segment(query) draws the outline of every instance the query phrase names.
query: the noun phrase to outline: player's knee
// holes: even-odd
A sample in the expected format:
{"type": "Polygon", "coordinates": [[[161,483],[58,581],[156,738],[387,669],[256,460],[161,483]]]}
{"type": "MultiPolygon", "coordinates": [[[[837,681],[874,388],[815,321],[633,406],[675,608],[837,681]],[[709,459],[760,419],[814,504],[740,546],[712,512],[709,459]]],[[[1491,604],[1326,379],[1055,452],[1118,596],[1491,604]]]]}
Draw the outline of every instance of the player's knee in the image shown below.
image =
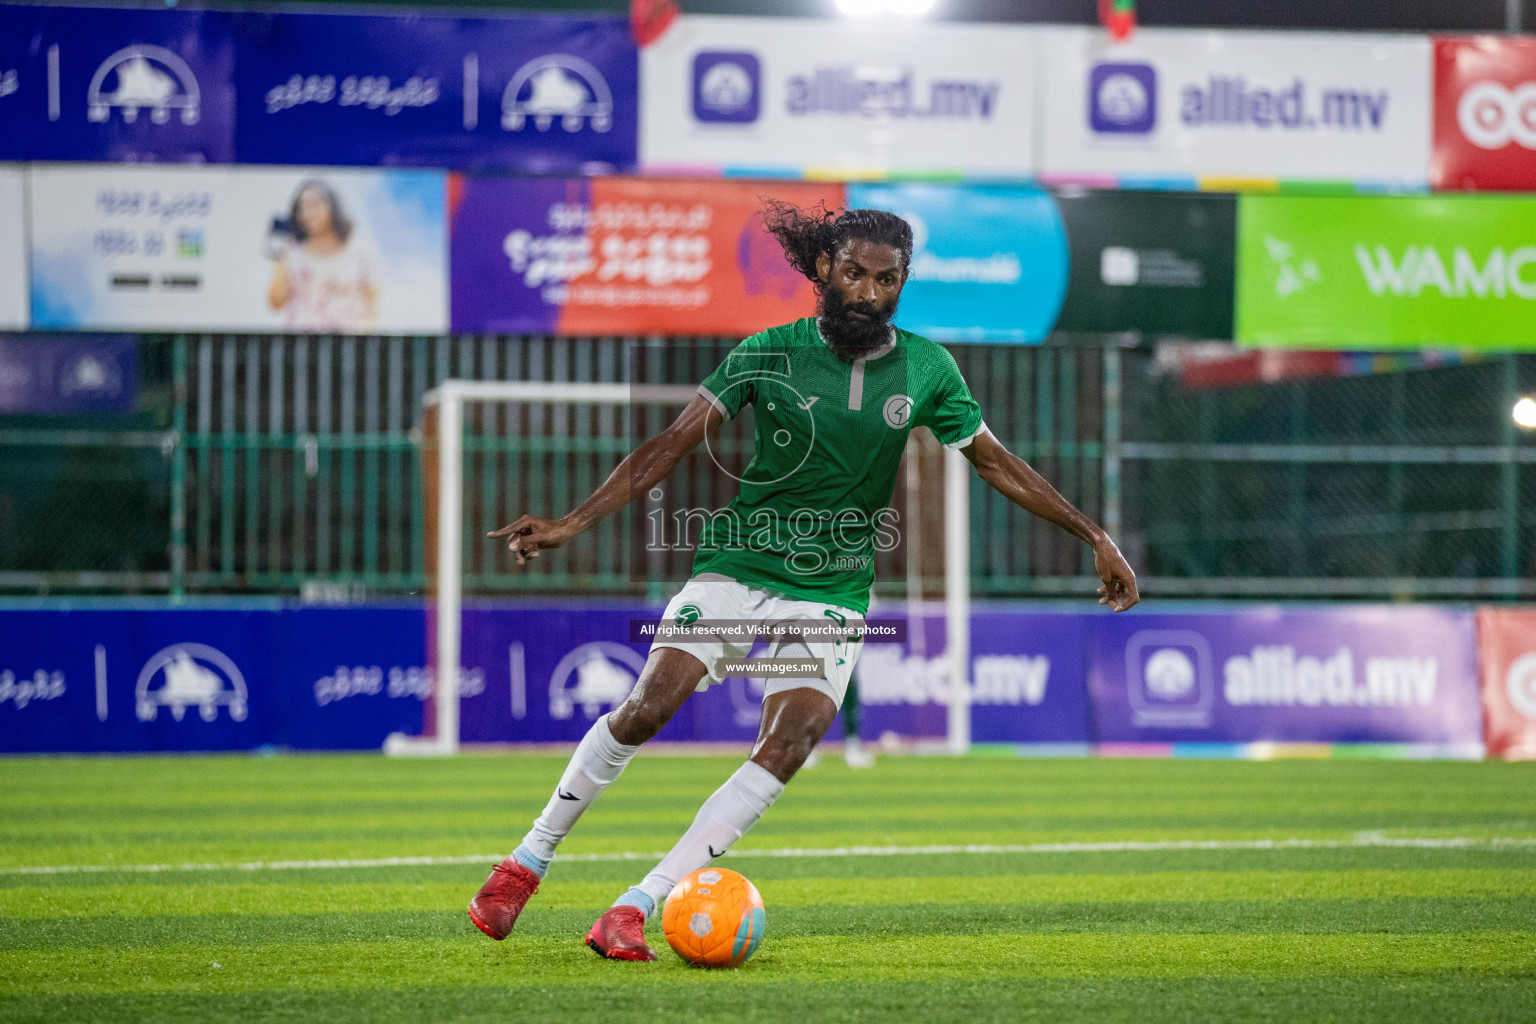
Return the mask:
{"type": "Polygon", "coordinates": [[[666,710],[643,702],[627,701],[609,715],[608,722],[610,731],[617,742],[627,745],[640,745],[654,737],[666,724],[671,716],[666,710]]]}
{"type": "Polygon", "coordinates": [[[777,733],[763,739],[751,758],[782,782],[787,782],[805,762],[814,748],[816,739],[810,730],[796,729],[787,734],[777,733]]]}

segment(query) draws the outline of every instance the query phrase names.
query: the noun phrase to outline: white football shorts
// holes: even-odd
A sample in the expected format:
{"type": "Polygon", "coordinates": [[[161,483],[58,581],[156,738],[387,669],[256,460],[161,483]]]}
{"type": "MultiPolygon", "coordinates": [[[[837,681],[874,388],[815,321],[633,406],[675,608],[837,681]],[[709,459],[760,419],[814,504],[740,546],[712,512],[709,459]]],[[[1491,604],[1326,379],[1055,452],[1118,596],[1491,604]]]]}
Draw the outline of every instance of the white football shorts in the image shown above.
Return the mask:
{"type": "MultiPolygon", "coordinates": [[[[695,621],[754,622],[812,621],[831,622],[861,628],[865,617],[846,607],[793,598],[744,584],[721,574],[706,573],[690,579],[667,605],[662,622],[691,623],[695,621]]],[[[820,676],[778,677],[765,673],[765,696],[797,688],[811,688],[823,693],[840,708],[863,645],[862,637],[821,642],[794,638],[774,639],[756,657],[774,659],[818,659],[826,667],[820,676]]],[[[706,667],[706,677],[698,684],[701,691],[722,680],[720,661],[744,658],[752,651],[755,642],[718,633],[683,639],[662,638],[654,642],[651,648],[674,648],[695,655],[706,667]]]]}

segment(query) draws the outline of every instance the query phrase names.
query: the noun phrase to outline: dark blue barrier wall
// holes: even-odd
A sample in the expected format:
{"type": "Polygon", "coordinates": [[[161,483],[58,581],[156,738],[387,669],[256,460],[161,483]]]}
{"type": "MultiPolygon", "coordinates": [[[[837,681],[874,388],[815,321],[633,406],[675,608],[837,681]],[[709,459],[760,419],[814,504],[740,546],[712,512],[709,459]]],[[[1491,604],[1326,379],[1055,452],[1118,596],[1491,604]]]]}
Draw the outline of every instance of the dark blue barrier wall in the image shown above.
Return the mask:
{"type": "MultiPolygon", "coordinates": [[[[1472,615],[1466,611],[1419,606],[1306,609],[1259,607],[1188,614],[1110,615],[1096,608],[1043,610],[1038,606],[978,605],[972,621],[973,737],[979,742],[1064,744],[1121,743],[1365,742],[1476,746],[1482,739],[1472,615]]],[[[377,749],[389,732],[418,733],[432,678],[427,655],[427,614],[420,606],[339,608],[286,606],[275,603],[183,608],[34,606],[0,611],[0,752],[243,750],[268,745],[301,749],[377,749]]],[[[467,608],[464,623],[465,686],[462,737],[466,742],[573,742],[628,693],[643,663],[647,645],[629,642],[631,619],[648,620],[660,610],[638,606],[494,604],[467,608]]],[[[919,643],[866,645],[857,675],[865,709],[863,734],[942,737],[948,690],[942,618],[927,620],[919,643]]],[[[762,696],[761,682],[733,678],[693,698],[660,736],[669,741],[748,741],[755,735],[762,696]]]]}

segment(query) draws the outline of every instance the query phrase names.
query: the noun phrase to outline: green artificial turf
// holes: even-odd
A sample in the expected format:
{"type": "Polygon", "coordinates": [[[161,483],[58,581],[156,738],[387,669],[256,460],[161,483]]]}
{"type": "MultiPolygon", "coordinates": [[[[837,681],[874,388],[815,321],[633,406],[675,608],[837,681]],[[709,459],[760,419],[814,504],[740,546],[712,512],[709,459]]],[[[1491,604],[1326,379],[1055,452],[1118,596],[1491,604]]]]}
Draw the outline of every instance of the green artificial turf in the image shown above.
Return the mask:
{"type": "Polygon", "coordinates": [[[580,944],[589,923],[675,839],[737,759],[641,756],[587,816],[562,852],[581,856],[556,865],[510,940],[494,944],[470,925],[462,909],[494,861],[511,848],[548,797],[564,758],[501,754],[444,761],[389,761],[374,756],[16,759],[0,763],[0,1021],[307,1021],[345,1022],[702,1020],[707,1021],[1393,1021],[1536,1021],[1536,841],[1536,821],[1536,765],[1356,761],[1239,762],[884,758],[872,772],[851,773],[833,759],[799,777],[756,830],[722,861],[756,881],[768,906],[768,936],[755,958],[736,972],[689,969],[652,928],[659,964],[606,963],[580,944]],[[484,857],[475,863],[332,865],[291,862],[484,857]],[[1051,849],[1048,845],[1203,842],[1210,848],[1051,849]],[[891,850],[937,844],[1048,847],[927,854],[891,850]],[[1242,846],[1262,841],[1307,840],[1312,845],[1242,846]]]}

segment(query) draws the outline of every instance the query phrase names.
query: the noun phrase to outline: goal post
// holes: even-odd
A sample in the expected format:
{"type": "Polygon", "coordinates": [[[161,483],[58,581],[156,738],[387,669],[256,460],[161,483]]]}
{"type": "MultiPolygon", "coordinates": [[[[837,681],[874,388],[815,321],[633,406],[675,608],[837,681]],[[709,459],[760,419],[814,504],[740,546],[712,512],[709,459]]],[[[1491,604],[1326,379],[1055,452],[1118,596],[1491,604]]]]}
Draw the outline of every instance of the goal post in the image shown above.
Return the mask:
{"type": "MultiPolygon", "coordinates": [[[[453,756],[460,748],[459,682],[462,677],[463,537],[465,522],[465,443],[466,409],[483,404],[654,406],[681,408],[699,394],[694,386],[603,383],[449,380],[424,394],[423,475],[436,484],[434,496],[428,487],[429,589],[434,613],[428,641],[434,669],[421,735],[390,734],[382,747],[389,756],[453,756]]],[[[966,754],[970,744],[969,657],[970,588],[969,583],[969,462],[958,451],[944,450],[943,470],[945,606],[948,669],[950,681],[945,749],[954,754],[966,754]]]]}

